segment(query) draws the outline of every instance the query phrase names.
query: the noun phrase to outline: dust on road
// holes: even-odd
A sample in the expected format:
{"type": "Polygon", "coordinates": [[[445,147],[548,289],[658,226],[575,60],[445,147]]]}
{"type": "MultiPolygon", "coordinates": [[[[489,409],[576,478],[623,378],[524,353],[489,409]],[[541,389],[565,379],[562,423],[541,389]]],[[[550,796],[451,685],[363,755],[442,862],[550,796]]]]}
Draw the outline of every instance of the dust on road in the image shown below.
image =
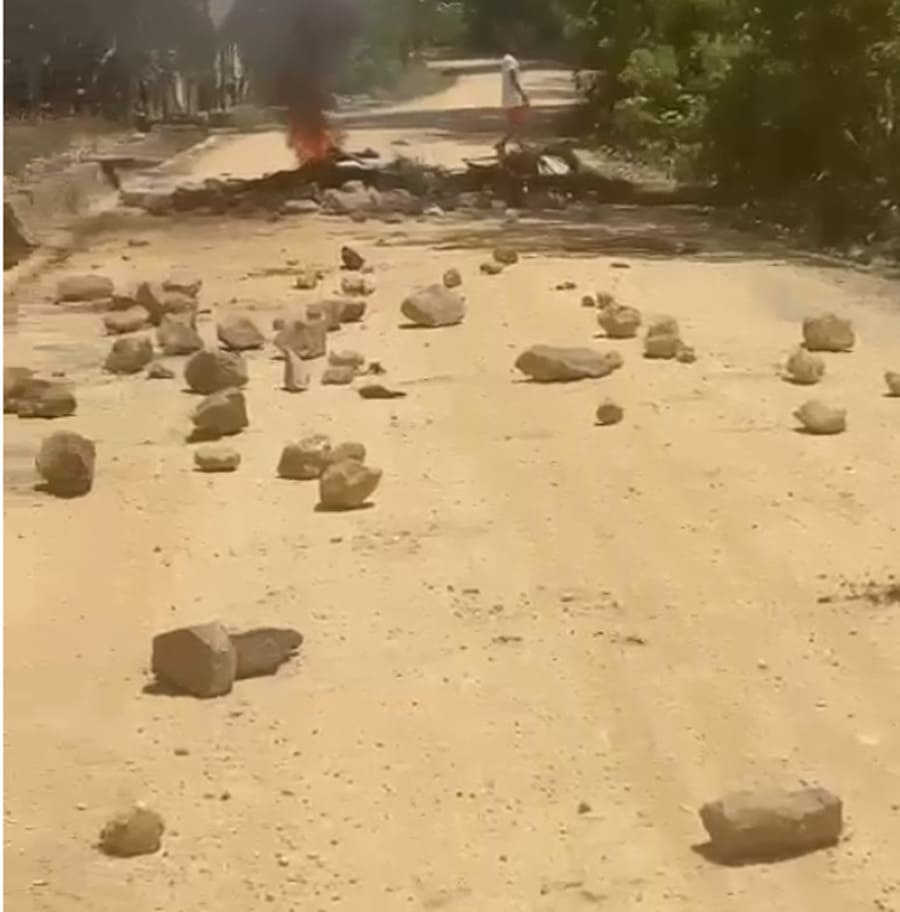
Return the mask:
{"type": "MultiPolygon", "coordinates": [[[[67,372],[78,388],[78,413],[51,426],[80,432],[97,444],[97,479],[88,497],[61,501],[33,491],[32,461],[48,425],[6,416],[6,709],[5,896],[10,908],[44,910],[446,909],[461,912],[591,909],[899,909],[900,737],[894,698],[900,665],[898,606],[832,598],[844,584],[883,579],[896,568],[900,509],[899,401],[884,396],[883,372],[900,364],[899,287],[873,275],[820,267],[716,230],[696,215],[614,209],[505,223],[502,213],[388,224],[304,216],[279,220],[121,217],[37,285],[16,289],[20,323],[5,338],[7,363],[67,372]],[[242,455],[236,473],[200,475],[184,442],[194,401],[180,390],[183,359],[166,359],[178,382],[111,377],[99,369],[110,347],[97,314],[65,313],[44,302],[60,275],[99,270],[120,286],[182,266],[203,277],[201,332],[210,344],[223,313],[249,313],[259,326],[318,293],[294,290],[288,277],[264,272],[292,261],[327,270],[326,290],[339,285],[339,248],[348,242],[366,255],[377,286],[364,323],[344,327],[333,344],[381,362],[405,399],[372,402],[336,385],[289,395],[271,349],[249,354],[248,429],[228,442],[242,455]],[[696,808],[733,788],[800,781],[825,784],[845,801],[845,839],[837,848],[778,865],[725,869],[691,850],[705,839],[696,808]],[[211,701],[145,694],[151,637],[165,629],[217,619],[238,629],[270,624],[303,632],[302,654],[274,677],[245,681],[227,697],[211,701]],[[318,514],[316,486],[275,477],[283,444],[316,433],[361,442],[384,473],[372,510],[318,514]],[[795,433],[792,413],[809,395],[778,377],[778,368],[801,340],[802,317],[827,310],[852,318],[859,340],[852,354],[831,354],[817,394],[848,409],[848,432],[822,438],[795,433]],[[590,292],[609,292],[650,319],[671,314],[699,356],[695,365],[642,359],[641,340],[597,341],[596,311],[579,303],[590,292]],[[616,347],[625,365],[606,378],[565,385],[527,384],[512,368],[519,353],[534,344],[616,347]],[[123,862],[96,852],[98,832],[114,810],[139,798],[164,816],[162,852],[123,862]],[[400,301],[453,267],[460,271],[469,309],[463,324],[431,331],[401,330],[400,301]],[[596,241],[610,231],[635,228],[700,236],[710,254],[689,259],[606,256],[596,241]],[[478,269],[497,242],[514,245],[522,260],[495,277],[478,269]],[[625,410],[621,423],[597,428],[594,412],[609,397],[625,410]]],[[[464,75],[451,91],[351,134],[353,146],[405,141],[414,152],[450,161],[485,144],[475,111],[495,105],[493,79],[464,75]]],[[[262,134],[221,144],[193,162],[198,175],[276,170],[280,137],[262,134]]]]}

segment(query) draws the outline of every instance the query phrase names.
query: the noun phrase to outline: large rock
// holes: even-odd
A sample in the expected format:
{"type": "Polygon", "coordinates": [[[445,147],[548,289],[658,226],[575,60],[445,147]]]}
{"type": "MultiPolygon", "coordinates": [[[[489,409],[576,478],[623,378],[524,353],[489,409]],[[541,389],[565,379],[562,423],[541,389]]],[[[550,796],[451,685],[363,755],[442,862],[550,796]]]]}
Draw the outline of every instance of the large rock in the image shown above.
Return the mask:
{"type": "Polygon", "coordinates": [[[202,350],[194,354],[186,363],[184,374],[186,383],[192,391],[207,395],[229,388],[242,387],[248,382],[246,363],[239,354],[212,350],[202,350]]]}
{"type": "Polygon", "coordinates": [[[105,330],[108,335],[121,335],[135,332],[146,328],[150,321],[150,316],[147,310],[139,305],[135,305],[125,310],[112,312],[102,317],[105,330]]]}
{"type": "Polygon", "coordinates": [[[735,792],[700,808],[700,818],[709,836],[711,853],[719,860],[735,863],[784,859],[836,844],[840,838],[843,824],[841,800],[825,789],[809,787],[795,790],[773,788],[735,792]]]}
{"type": "Polygon", "coordinates": [[[365,265],[365,258],[357,251],[353,248],[345,245],[341,249],[340,254],[343,268],[350,271],[361,271],[365,265]]]}
{"type": "Polygon", "coordinates": [[[207,445],[197,449],[194,454],[194,462],[198,471],[206,473],[228,473],[236,471],[242,461],[239,453],[230,447],[219,445],[207,445]]]}
{"type": "Polygon", "coordinates": [[[138,803],[135,807],[117,814],[107,822],[101,831],[99,841],[99,847],[105,854],[115,857],[126,858],[156,853],[160,848],[165,826],[162,818],[158,813],[138,803]]]}
{"type": "Polygon", "coordinates": [[[900,372],[888,371],[883,375],[888,388],[888,395],[895,397],[900,397],[900,372]]]}
{"type": "Polygon", "coordinates": [[[197,311],[197,300],[193,295],[180,291],[168,290],[161,284],[150,282],[143,282],[138,285],[134,295],[136,303],[146,308],[154,325],[158,325],[166,314],[190,314],[197,311]]]}
{"type": "Polygon", "coordinates": [[[217,334],[218,338],[225,348],[234,351],[241,351],[259,349],[265,345],[265,337],[253,321],[249,317],[238,315],[230,315],[223,318],[217,325],[217,334]]]}
{"type": "Polygon", "coordinates": [[[455,325],[463,321],[466,311],[465,302],[460,295],[441,284],[435,284],[412,294],[403,301],[401,307],[402,314],[413,324],[424,327],[439,327],[455,325]]]}
{"type": "Polygon", "coordinates": [[[284,359],[284,369],[283,390],[294,393],[306,391],[309,387],[311,380],[309,371],[299,355],[289,349],[282,349],[281,352],[284,359]]]}
{"type": "Polygon", "coordinates": [[[63,431],[51,435],[43,441],[35,462],[36,469],[45,483],[48,492],[61,497],[71,497],[82,496],[90,491],[94,480],[96,452],[93,442],[76,433],[63,431]]]}
{"type": "Polygon", "coordinates": [[[367,308],[367,301],[357,298],[338,298],[334,300],[339,301],[340,315],[340,319],[341,323],[353,323],[361,321],[365,315],[367,308]]]}
{"type": "Polygon", "coordinates": [[[620,368],[623,362],[620,353],[613,351],[601,352],[581,347],[560,347],[544,345],[535,345],[520,355],[514,364],[518,369],[532,379],[539,382],[567,382],[590,378],[602,378],[620,368]]]}
{"type": "Polygon", "coordinates": [[[280,349],[288,349],[296,354],[303,360],[310,360],[322,357],[326,354],[327,342],[328,322],[323,318],[295,317],[285,319],[274,340],[275,346],[280,349]]]}
{"type": "Polygon", "coordinates": [[[328,298],[308,304],[306,308],[306,315],[309,320],[324,320],[328,332],[337,331],[341,326],[341,315],[342,309],[341,300],[337,298],[328,298]]]}
{"type": "Polygon", "coordinates": [[[332,447],[330,439],[324,435],[313,435],[297,443],[289,444],[284,447],[277,469],[277,474],[282,478],[294,480],[314,480],[320,478],[331,462],[332,447]]]}
{"type": "Polygon", "coordinates": [[[683,346],[677,321],[670,317],[664,317],[650,325],[647,330],[644,345],[644,356],[649,359],[658,359],[667,360],[676,358],[683,346]]]}
{"type": "Polygon", "coordinates": [[[165,314],[160,322],[156,332],[157,342],[163,354],[167,356],[174,356],[189,355],[199,351],[203,348],[203,341],[196,328],[192,314],[165,314]]]}
{"type": "Polygon", "coordinates": [[[105,371],[115,374],[134,374],[140,372],[153,361],[154,355],[152,342],[146,337],[140,338],[119,338],[115,340],[104,364],[105,371]]]}
{"type": "Polygon", "coordinates": [[[496,247],[493,252],[493,257],[494,261],[505,266],[513,265],[519,262],[519,255],[517,251],[508,247],[496,247]]]}
{"type": "Polygon", "coordinates": [[[600,309],[596,321],[610,339],[629,339],[636,336],[642,321],[640,312],[633,307],[617,305],[600,309]]]}
{"type": "Polygon", "coordinates": [[[195,440],[214,440],[239,433],[249,424],[244,394],[239,389],[229,388],[211,394],[198,404],[190,417],[195,429],[191,437],[195,440]]]}
{"type": "Polygon", "coordinates": [[[91,302],[111,299],[114,292],[114,285],[111,279],[103,275],[89,274],[87,275],[76,275],[65,277],[59,281],[57,288],[57,300],[61,302],[91,302]]]}
{"type": "Polygon", "coordinates": [[[366,457],[366,448],[362,443],[349,441],[351,442],[344,442],[333,448],[330,455],[330,463],[337,463],[346,460],[355,460],[364,464],[366,457]]]}
{"type": "Polygon", "coordinates": [[[230,637],[222,625],[216,622],[173,630],[155,637],[152,646],[152,671],[160,682],[192,695],[203,698],[217,697],[228,693],[232,690],[237,668],[237,656],[230,637]]]}
{"type": "Polygon", "coordinates": [[[819,382],[825,374],[825,361],[819,356],[811,353],[800,346],[789,356],[785,368],[785,380],[800,385],[813,385],[819,382]]]}
{"type": "Polygon", "coordinates": [[[803,325],[803,337],[805,346],[809,351],[836,352],[844,352],[852,350],[855,344],[855,334],[850,320],[841,318],[833,314],[828,314],[805,319],[803,325]]]}
{"type": "Polygon", "coordinates": [[[54,419],[68,417],[75,413],[77,405],[76,398],[69,384],[61,381],[41,379],[32,379],[15,401],[15,411],[20,418],[33,418],[54,419]]]}
{"type": "Polygon", "coordinates": [[[794,416],[802,426],[807,433],[818,435],[830,435],[842,433],[846,430],[847,423],[846,418],[847,414],[845,409],[831,406],[816,400],[809,400],[802,405],[794,412],[794,416]]]}
{"type": "Polygon", "coordinates": [[[16,413],[18,401],[25,396],[34,379],[34,372],[29,368],[18,366],[4,366],[4,413],[16,413]]]}
{"type": "Polygon", "coordinates": [[[295,656],[303,641],[303,636],[297,631],[290,628],[258,628],[230,636],[235,650],[237,661],[235,680],[239,680],[275,674],[280,666],[295,656]]]}
{"type": "Polygon", "coordinates": [[[350,385],[356,377],[357,373],[356,369],[351,366],[335,366],[333,365],[326,368],[321,377],[321,381],[322,385],[350,385]]]}
{"type": "Polygon", "coordinates": [[[382,470],[375,468],[370,468],[354,458],[330,464],[320,479],[320,507],[326,510],[349,510],[361,508],[376,490],[382,478],[382,470]]]}

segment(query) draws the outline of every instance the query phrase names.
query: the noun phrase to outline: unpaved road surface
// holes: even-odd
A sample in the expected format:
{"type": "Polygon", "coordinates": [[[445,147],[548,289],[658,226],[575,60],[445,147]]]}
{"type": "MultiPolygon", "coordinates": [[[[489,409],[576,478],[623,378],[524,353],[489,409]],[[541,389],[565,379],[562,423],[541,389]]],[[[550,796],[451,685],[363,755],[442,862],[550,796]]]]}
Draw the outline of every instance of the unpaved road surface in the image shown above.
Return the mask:
{"type": "MultiPolygon", "coordinates": [[[[674,212],[577,209],[506,225],[500,213],[383,225],[305,216],[281,220],[119,217],[65,263],[15,294],[20,322],[5,338],[7,361],[67,372],[79,390],[78,416],[47,424],[6,418],[5,897],[10,910],[137,912],[291,910],[510,912],[585,910],[900,910],[900,716],[900,606],[832,599],[842,581],[885,580],[898,566],[900,511],[900,401],[883,396],[882,370],[900,367],[900,291],[877,276],[818,266],[715,228],[700,216],[674,212]],[[330,269],[326,290],[337,285],[338,246],[349,241],[370,258],[378,288],[364,324],[343,329],[331,347],[352,348],[382,362],[407,399],[368,403],[346,388],[318,386],[297,397],[280,392],[281,368],[270,349],[250,356],[249,429],[233,441],[244,462],[233,476],[198,475],[184,439],[193,400],[175,383],[108,377],[99,368],[108,346],[96,315],[64,313],[45,302],[60,274],[99,268],[121,283],[186,266],[204,278],[204,332],[212,341],[216,313],[248,309],[266,329],[272,316],[316,293],[293,291],[290,277],[250,275],[290,260],[330,269]],[[823,783],[846,802],[846,839],[834,849],[777,865],[719,868],[692,849],[705,839],[695,808],[732,787],[801,781],[823,783]],[[293,625],[307,637],[300,657],[274,677],[239,683],[229,697],[207,701],[144,694],[151,637],[164,629],[218,618],[232,626],[293,625]],[[639,340],[617,343],[625,368],[603,380],[545,387],[522,382],[511,366],[519,350],[535,342],[607,347],[580,295],[607,289],[650,316],[672,313],[700,355],[695,366],[644,361],[639,340]],[[341,515],[315,513],[316,485],[279,481],[274,472],[283,443],[316,432],[363,442],[385,475],[373,509],[341,515]],[[860,341],[854,354],[828,357],[828,376],[814,394],[849,408],[848,433],[819,439],[795,433],[791,411],[810,394],[777,379],[776,366],[799,340],[802,316],[830,308],[853,317],[860,341]],[[98,441],[98,474],[90,496],[62,502],[32,491],[31,460],[42,436],[57,427],[77,430],[98,441]],[[399,302],[412,287],[436,280],[449,265],[461,269],[470,310],[464,325],[431,332],[400,330],[399,302]],[[162,853],[129,861],[108,860],[93,845],[110,812],[138,798],[161,811],[168,824],[162,853]],[[609,234],[635,230],[699,238],[705,253],[681,260],[607,252],[609,234]],[[516,243],[524,259],[499,277],[480,276],[477,266],[500,238],[516,243]],[[609,395],[626,407],[621,426],[594,428],[593,409],[609,395]]],[[[404,113],[368,114],[352,146],[391,136],[448,159],[485,146],[495,83],[474,75],[404,113]]],[[[197,173],[278,168],[279,137],[256,136],[224,143],[196,159],[197,173]]],[[[563,75],[548,73],[535,92],[551,102],[563,75]]]]}

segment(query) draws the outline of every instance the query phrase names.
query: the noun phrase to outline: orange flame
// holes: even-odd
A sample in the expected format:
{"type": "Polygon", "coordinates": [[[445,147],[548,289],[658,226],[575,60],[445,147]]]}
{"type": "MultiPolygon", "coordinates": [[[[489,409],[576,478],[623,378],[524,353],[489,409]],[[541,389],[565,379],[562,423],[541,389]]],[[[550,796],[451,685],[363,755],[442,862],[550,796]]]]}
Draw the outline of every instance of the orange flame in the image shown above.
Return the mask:
{"type": "Polygon", "coordinates": [[[311,162],[322,161],[332,155],[339,147],[339,134],[332,129],[324,117],[319,117],[312,121],[294,116],[289,121],[287,140],[287,144],[294,152],[300,165],[311,162]]]}

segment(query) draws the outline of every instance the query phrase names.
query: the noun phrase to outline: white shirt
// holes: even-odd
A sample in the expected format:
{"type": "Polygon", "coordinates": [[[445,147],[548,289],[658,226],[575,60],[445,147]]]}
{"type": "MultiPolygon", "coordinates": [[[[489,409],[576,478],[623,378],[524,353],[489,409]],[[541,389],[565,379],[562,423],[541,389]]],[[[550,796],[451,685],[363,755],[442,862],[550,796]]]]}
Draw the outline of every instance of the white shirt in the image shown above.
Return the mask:
{"type": "Polygon", "coordinates": [[[520,72],[520,64],[514,56],[508,54],[503,57],[501,66],[502,74],[502,106],[506,109],[518,107],[524,105],[524,100],[515,85],[514,79],[520,72]]]}

